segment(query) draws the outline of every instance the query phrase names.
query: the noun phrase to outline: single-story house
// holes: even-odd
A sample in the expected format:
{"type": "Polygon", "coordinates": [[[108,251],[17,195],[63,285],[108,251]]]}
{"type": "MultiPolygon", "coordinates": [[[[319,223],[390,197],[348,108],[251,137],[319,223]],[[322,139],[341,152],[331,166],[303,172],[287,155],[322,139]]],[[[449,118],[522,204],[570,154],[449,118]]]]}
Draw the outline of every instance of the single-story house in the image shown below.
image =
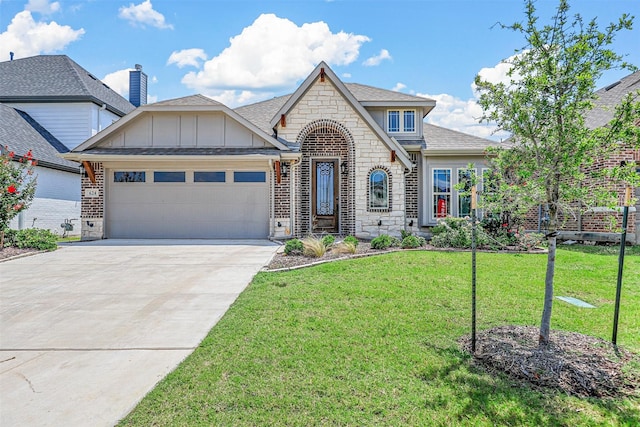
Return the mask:
{"type": "Polygon", "coordinates": [[[474,163],[479,174],[484,167],[485,150],[495,142],[423,123],[423,119],[435,106],[434,100],[358,84],[343,83],[325,62],[319,64],[293,94],[234,109],[199,94],[142,106],[61,157],[83,163],[81,225],[83,239],[120,238],[280,238],[330,233],[370,238],[383,233],[399,235],[401,230],[422,231],[435,224],[438,217],[469,215],[469,199],[459,196],[454,186],[468,175],[468,163],[474,163]]]}

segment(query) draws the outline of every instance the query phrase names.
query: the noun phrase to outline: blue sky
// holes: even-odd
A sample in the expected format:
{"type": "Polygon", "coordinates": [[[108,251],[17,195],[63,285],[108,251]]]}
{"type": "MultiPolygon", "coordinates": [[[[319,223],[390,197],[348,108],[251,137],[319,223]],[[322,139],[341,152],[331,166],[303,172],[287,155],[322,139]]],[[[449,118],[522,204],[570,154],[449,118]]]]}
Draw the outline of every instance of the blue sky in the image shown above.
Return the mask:
{"type": "MultiPolygon", "coordinates": [[[[484,137],[489,136],[492,128],[475,122],[479,112],[471,85],[477,73],[498,79],[505,73],[499,62],[524,45],[518,35],[494,25],[498,22],[509,24],[523,19],[523,2],[519,0],[331,0],[125,0],[0,0],[0,61],[8,60],[10,50],[18,58],[41,54],[65,54],[126,97],[128,92],[128,71],[140,63],[149,77],[149,101],[154,101],[202,93],[233,107],[292,92],[320,60],[325,60],[345,82],[355,82],[435,98],[439,105],[426,119],[432,123],[484,137]]],[[[620,34],[614,47],[619,53],[628,54],[627,60],[640,66],[640,0],[572,0],[572,12],[581,14],[586,19],[597,18],[602,28],[625,13],[637,16],[634,30],[620,34]]],[[[553,15],[557,0],[539,0],[536,6],[543,22],[553,15]]],[[[605,85],[625,75],[626,71],[611,71],[600,84],[605,85]]]]}

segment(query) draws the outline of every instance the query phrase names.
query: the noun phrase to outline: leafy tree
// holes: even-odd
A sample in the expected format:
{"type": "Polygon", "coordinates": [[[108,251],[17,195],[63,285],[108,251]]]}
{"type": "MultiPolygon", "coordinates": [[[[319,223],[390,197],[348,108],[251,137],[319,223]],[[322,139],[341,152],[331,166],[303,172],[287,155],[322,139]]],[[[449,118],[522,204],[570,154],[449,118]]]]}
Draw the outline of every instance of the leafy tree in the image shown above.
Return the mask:
{"type": "Polygon", "coordinates": [[[4,148],[0,147],[0,250],[4,249],[4,234],[11,220],[20,212],[28,208],[32,201],[35,193],[36,183],[36,178],[33,173],[36,162],[33,158],[31,151],[29,151],[23,156],[17,156],[5,146],[4,148]]]}
{"type": "MultiPolygon", "coordinates": [[[[510,83],[491,83],[477,76],[475,82],[480,93],[479,101],[484,111],[482,120],[496,122],[499,128],[512,134],[512,147],[498,150],[492,162],[500,178],[493,189],[507,207],[515,211],[523,212],[540,204],[548,206],[548,243],[549,249],[546,272],[544,304],[540,328],[539,345],[548,345],[553,297],[553,284],[556,254],[556,238],[559,227],[559,212],[580,200],[583,208],[599,204],[615,205],[618,195],[611,191],[596,191],[588,180],[594,178],[587,173],[596,158],[605,158],[618,151],[624,146],[640,147],[640,129],[632,123],[640,116],[639,94],[630,94],[617,108],[610,125],[597,129],[590,129],[585,125],[584,116],[593,106],[597,79],[607,70],[633,67],[623,61],[624,57],[609,49],[618,32],[632,28],[633,18],[625,14],[601,31],[595,19],[585,23],[580,15],[570,16],[568,0],[560,0],[555,15],[548,25],[540,25],[533,0],[525,0],[525,22],[499,26],[524,36],[525,46],[504,62],[510,65],[510,83]]],[[[627,182],[639,179],[632,164],[624,168],[616,168],[609,175],[627,182]]]]}

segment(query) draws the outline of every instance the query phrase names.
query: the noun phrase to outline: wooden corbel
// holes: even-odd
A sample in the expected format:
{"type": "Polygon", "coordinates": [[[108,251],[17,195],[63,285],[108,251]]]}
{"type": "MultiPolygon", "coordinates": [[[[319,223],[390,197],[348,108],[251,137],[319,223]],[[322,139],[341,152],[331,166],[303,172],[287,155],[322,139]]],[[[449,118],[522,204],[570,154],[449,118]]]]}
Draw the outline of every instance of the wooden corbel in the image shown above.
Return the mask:
{"type": "Polygon", "coordinates": [[[90,162],[88,161],[82,161],[82,164],[90,180],[93,184],[96,184],[95,172],[90,162]]]}
{"type": "Polygon", "coordinates": [[[281,127],[286,127],[286,118],[285,114],[282,114],[280,119],[280,123],[281,127]]]}
{"type": "Polygon", "coordinates": [[[323,82],[325,81],[325,70],[323,66],[320,70],[320,81],[323,82]]]}
{"type": "Polygon", "coordinates": [[[395,162],[396,160],[396,152],[397,151],[393,150],[391,152],[391,162],[395,162]]]}
{"type": "Polygon", "coordinates": [[[281,182],[281,165],[280,161],[275,161],[274,164],[276,176],[276,180],[277,184],[280,184],[281,182]]]}

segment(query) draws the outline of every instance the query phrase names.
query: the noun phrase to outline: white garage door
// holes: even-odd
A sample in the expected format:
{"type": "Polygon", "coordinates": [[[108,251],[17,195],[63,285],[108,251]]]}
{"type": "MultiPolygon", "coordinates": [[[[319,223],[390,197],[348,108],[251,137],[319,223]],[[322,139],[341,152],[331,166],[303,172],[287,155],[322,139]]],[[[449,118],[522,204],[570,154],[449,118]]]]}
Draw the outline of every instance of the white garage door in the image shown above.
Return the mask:
{"type": "Polygon", "coordinates": [[[267,175],[264,171],[137,171],[112,170],[108,174],[108,193],[105,212],[107,237],[116,238],[267,238],[269,231],[269,205],[267,175]]]}

